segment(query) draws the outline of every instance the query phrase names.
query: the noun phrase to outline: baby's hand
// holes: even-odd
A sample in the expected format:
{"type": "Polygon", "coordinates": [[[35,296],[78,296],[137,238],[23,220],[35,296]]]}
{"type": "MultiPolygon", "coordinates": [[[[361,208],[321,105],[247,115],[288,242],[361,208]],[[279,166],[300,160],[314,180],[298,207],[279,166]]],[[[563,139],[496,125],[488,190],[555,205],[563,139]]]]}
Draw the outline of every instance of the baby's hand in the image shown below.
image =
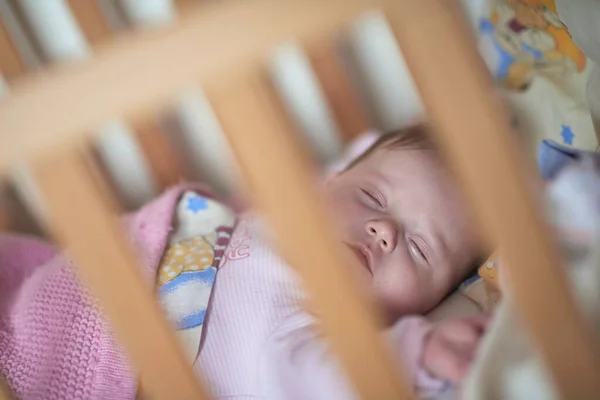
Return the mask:
{"type": "Polygon", "coordinates": [[[460,384],[467,374],[470,366],[475,357],[478,346],[483,335],[490,317],[485,315],[475,317],[454,319],[437,323],[425,339],[422,357],[423,365],[427,371],[437,378],[446,380],[456,385],[460,384]]]}

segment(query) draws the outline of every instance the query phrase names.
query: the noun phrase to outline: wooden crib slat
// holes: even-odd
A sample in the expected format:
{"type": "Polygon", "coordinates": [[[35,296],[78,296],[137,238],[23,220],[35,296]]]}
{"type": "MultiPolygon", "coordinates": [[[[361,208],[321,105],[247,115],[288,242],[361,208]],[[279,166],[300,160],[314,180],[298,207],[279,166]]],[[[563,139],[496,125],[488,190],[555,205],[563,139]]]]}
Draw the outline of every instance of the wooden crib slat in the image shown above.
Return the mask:
{"type": "Polygon", "coordinates": [[[0,232],[10,230],[11,227],[11,223],[8,215],[4,209],[0,207],[0,232]]]}
{"type": "Polygon", "coordinates": [[[185,12],[188,8],[197,6],[201,1],[206,1],[204,0],[174,0],[176,6],[180,12],[185,12]]]}
{"type": "MultiPolygon", "coordinates": [[[[12,221],[9,214],[7,209],[7,205],[6,182],[0,181],[0,232],[7,231],[12,228],[12,221]]],[[[0,387],[1,385],[1,375],[0,377],[0,387]]]]}
{"type": "Polygon", "coordinates": [[[23,201],[23,193],[19,191],[18,183],[22,183],[21,178],[21,173],[14,175],[10,179],[0,184],[0,231],[10,231],[14,233],[18,233],[36,235],[42,235],[39,224],[38,224],[32,214],[33,209],[29,207],[23,201]]]}
{"type": "Polygon", "coordinates": [[[5,197],[6,196],[5,191],[0,188],[0,202],[0,232],[4,231],[8,231],[14,228],[12,219],[10,215],[6,206],[6,202],[5,197]]]}
{"type": "Polygon", "coordinates": [[[6,392],[0,388],[0,400],[13,400],[15,399],[6,392]]]}
{"type": "Polygon", "coordinates": [[[310,304],[321,318],[323,328],[340,360],[359,393],[365,399],[404,399],[410,396],[406,387],[400,384],[400,377],[379,337],[379,332],[374,323],[374,310],[348,272],[348,263],[353,261],[342,254],[341,243],[332,236],[328,218],[323,211],[321,202],[317,200],[315,187],[316,175],[307,162],[308,158],[281,105],[267,79],[257,73],[234,83],[226,93],[210,97],[241,168],[241,172],[251,191],[251,196],[274,230],[276,244],[286,259],[298,272],[311,296],[310,304]]]}
{"type": "Polygon", "coordinates": [[[319,82],[328,100],[344,138],[350,140],[369,129],[370,125],[366,114],[360,102],[356,88],[352,84],[348,71],[344,66],[336,48],[334,38],[323,38],[307,48],[308,55],[319,82]]]}
{"type": "Polygon", "coordinates": [[[9,32],[2,22],[0,20],[0,71],[5,79],[9,81],[16,77],[25,73],[27,68],[10,36],[9,32]]]}
{"type": "Polygon", "coordinates": [[[390,0],[388,15],[427,109],[439,132],[439,137],[449,154],[451,161],[465,181],[482,221],[502,247],[502,256],[513,283],[511,290],[526,324],[551,371],[561,395],[566,399],[595,399],[600,391],[600,372],[599,353],[591,330],[583,320],[569,291],[568,281],[560,264],[561,256],[549,237],[548,230],[541,218],[539,208],[530,197],[532,183],[525,178],[532,176],[521,156],[520,149],[510,133],[509,119],[502,105],[493,95],[493,82],[477,52],[475,44],[457,1],[422,0],[418,2],[390,0]]]}
{"type": "Polygon", "coordinates": [[[165,135],[167,134],[155,119],[150,118],[143,120],[135,121],[136,137],[148,161],[154,176],[159,187],[163,189],[180,182],[183,177],[183,168],[180,162],[172,144],[165,135]]]}
{"type": "Polygon", "coordinates": [[[110,37],[111,32],[109,24],[105,18],[99,5],[98,0],[68,0],[68,4],[72,12],[84,34],[87,40],[93,45],[101,41],[110,37]]]}
{"type": "MultiPolygon", "coordinates": [[[[165,133],[154,119],[146,118],[140,121],[136,121],[134,128],[136,138],[148,160],[154,176],[160,188],[165,188],[179,181],[182,175],[182,171],[179,165],[171,144],[164,137],[165,133]]],[[[102,12],[97,0],[69,0],[69,5],[88,41],[94,45],[111,36],[111,32],[109,24],[102,12]]]]}
{"type": "Polygon", "coordinates": [[[14,398],[11,394],[7,387],[7,385],[1,375],[0,377],[0,400],[13,400],[14,398]]]}
{"type": "Polygon", "coordinates": [[[186,361],[169,326],[163,318],[153,293],[151,280],[143,278],[121,229],[121,225],[116,213],[110,211],[105,191],[99,185],[85,156],[71,149],[61,151],[34,164],[33,170],[48,209],[51,232],[67,249],[76,262],[79,274],[96,295],[110,319],[119,338],[128,351],[133,363],[141,377],[144,395],[151,399],[204,399],[208,398],[186,361]]]}
{"type": "Polygon", "coordinates": [[[45,151],[51,146],[69,143],[93,132],[96,126],[116,116],[128,118],[162,105],[199,80],[205,89],[212,90],[229,83],[232,76],[264,58],[274,46],[291,37],[301,40],[308,38],[321,37],[339,30],[363,12],[372,8],[374,2],[369,0],[332,0],[325,2],[298,0],[275,2],[271,0],[247,0],[242,2],[236,1],[210,2],[203,6],[188,10],[176,26],[152,32],[144,31],[131,34],[97,52],[92,59],[56,68],[40,76],[31,77],[14,85],[12,100],[0,103],[0,174],[11,164],[45,151]],[[33,112],[37,118],[30,118],[33,112]]]}

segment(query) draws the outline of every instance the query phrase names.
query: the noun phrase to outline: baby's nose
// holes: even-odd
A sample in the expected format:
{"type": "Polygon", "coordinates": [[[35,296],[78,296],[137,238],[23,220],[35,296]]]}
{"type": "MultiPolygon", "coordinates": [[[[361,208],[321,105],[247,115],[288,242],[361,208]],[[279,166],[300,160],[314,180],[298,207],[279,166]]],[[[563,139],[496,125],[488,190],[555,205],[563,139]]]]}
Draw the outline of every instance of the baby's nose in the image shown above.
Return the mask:
{"type": "Polygon", "coordinates": [[[383,219],[375,220],[369,221],[366,225],[366,230],[368,235],[374,239],[384,253],[391,253],[395,249],[397,241],[397,230],[395,225],[393,222],[383,219]]]}

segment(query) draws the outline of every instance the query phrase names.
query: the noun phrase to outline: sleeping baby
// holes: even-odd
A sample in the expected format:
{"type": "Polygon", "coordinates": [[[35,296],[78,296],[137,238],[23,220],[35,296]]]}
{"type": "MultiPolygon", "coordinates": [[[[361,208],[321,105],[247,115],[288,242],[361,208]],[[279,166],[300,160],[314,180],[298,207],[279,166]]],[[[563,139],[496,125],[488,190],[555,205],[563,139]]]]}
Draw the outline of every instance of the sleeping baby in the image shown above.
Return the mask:
{"type": "MultiPolygon", "coordinates": [[[[319,332],[318,319],[304,308],[306,297],[299,279],[264,239],[262,219],[250,212],[237,215],[201,185],[183,185],[172,189],[125,220],[125,226],[141,256],[143,272],[156,279],[159,302],[174,325],[187,355],[215,398],[316,399],[347,399],[357,397],[319,332]]],[[[345,249],[359,260],[347,269],[365,282],[390,322],[385,334],[418,395],[433,397],[443,392],[450,385],[461,385],[485,329],[486,317],[455,319],[432,324],[422,316],[433,308],[471,272],[481,249],[458,186],[421,125],[381,136],[366,152],[328,180],[323,191],[331,202],[345,249]]],[[[70,263],[50,246],[34,240],[7,236],[0,238],[0,372],[19,398],[133,399],[138,386],[123,354],[87,291],[78,285],[70,263]]]]}

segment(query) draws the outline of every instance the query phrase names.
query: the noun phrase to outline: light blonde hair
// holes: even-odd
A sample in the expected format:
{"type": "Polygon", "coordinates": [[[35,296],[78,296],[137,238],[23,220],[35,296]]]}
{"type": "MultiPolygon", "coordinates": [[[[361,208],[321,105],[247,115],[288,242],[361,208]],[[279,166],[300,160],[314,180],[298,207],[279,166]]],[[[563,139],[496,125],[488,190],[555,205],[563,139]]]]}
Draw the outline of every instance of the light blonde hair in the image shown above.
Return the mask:
{"type": "Polygon", "coordinates": [[[377,149],[383,147],[389,149],[418,150],[423,150],[436,151],[437,147],[431,138],[425,125],[420,124],[406,128],[389,132],[380,136],[372,146],[348,165],[345,170],[350,169],[366,158],[377,149]]]}

